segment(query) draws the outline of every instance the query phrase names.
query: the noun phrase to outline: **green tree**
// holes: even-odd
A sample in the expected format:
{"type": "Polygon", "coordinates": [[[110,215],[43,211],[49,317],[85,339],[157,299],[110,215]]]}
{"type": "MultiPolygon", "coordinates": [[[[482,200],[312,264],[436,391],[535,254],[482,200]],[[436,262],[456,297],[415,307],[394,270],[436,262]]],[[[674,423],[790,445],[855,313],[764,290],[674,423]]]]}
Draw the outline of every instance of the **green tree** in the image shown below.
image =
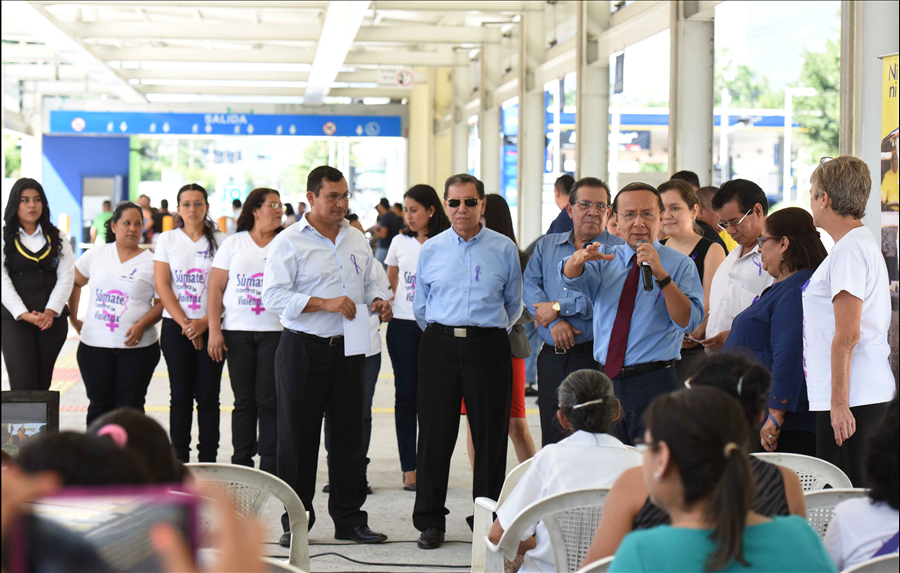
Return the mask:
{"type": "Polygon", "coordinates": [[[8,133],[3,133],[4,140],[5,158],[5,170],[4,177],[17,179],[21,177],[21,138],[12,135],[8,133]]]}
{"type": "Polygon", "coordinates": [[[823,52],[804,51],[804,60],[799,85],[816,89],[816,95],[794,99],[793,103],[797,122],[809,131],[798,135],[814,157],[829,156],[837,156],[839,148],[840,86],[840,42],[829,38],[823,52]]]}
{"type": "Polygon", "coordinates": [[[278,188],[290,195],[303,195],[306,190],[306,182],[309,172],[316,167],[322,165],[327,165],[329,160],[328,145],[326,141],[319,140],[311,143],[302,149],[299,162],[285,169],[278,182],[278,188]]]}
{"type": "Polygon", "coordinates": [[[735,63],[727,48],[720,48],[717,52],[714,72],[715,100],[715,105],[721,105],[721,92],[723,88],[727,89],[731,98],[730,107],[737,108],[757,108],[778,109],[783,107],[784,101],[784,95],[782,91],[772,89],[766,76],[759,73],[749,66],[735,63]]]}

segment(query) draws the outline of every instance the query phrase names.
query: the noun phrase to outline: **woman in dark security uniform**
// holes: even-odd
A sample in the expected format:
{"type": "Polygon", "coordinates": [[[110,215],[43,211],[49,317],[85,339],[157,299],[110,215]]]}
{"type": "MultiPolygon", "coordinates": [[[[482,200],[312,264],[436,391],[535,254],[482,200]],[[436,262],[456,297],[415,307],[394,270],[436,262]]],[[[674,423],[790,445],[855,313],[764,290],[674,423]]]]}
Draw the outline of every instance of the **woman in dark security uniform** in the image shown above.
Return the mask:
{"type": "Polygon", "coordinates": [[[73,288],[75,257],[67,238],[51,221],[49,205],[42,186],[35,179],[21,178],[12,187],[5,212],[2,237],[2,348],[12,390],[48,390],[51,384],[53,368],[68,332],[66,303],[73,288]]]}

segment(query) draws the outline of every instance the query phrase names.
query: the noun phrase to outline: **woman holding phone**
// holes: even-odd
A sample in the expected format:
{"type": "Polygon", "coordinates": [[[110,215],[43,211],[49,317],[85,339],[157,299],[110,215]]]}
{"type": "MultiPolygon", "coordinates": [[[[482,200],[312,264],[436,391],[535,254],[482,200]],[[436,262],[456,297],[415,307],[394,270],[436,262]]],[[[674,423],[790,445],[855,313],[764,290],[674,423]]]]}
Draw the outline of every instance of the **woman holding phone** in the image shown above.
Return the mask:
{"type": "Polygon", "coordinates": [[[11,390],[48,390],[51,384],[53,367],[67,337],[66,304],[73,286],[75,258],[67,237],[51,221],[49,204],[41,184],[31,178],[21,178],[13,185],[5,211],[1,245],[2,267],[2,352],[6,361],[11,390]]]}
{"type": "Polygon", "coordinates": [[[131,407],[143,411],[147,389],[160,357],[157,330],[153,327],[161,318],[163,310],[159,300],[154,297],[154,278],[153,255],[139,246],[143,224],[141,208],[136,203],[124,202],[119,204],[105,225],[105,244],[98,245],[85,252],[76,263],[74,287],[69,299],[70,321],[81,337],[77,352],[77,359],[90,403],[87,413],[87,426],[102,414],[121,407],[131,407]],[[84,286],[89,286],[88,310],[82,321],[77,318],[81,292],[84,286]]]}
{"type": "Polygon", "coordinates": [[[216,462],[219,438],[219,391],[223,364],[212,359],[206,350],[208,324],[207,307],[209,275],[215,253],[226,237],[218,230],[209,215],[208,192],[201,186],[193,182],[182,187],[177,194],[177,211],[180,221],[180,227],[159,235],[154,255],[154,270],[155,286],[164,307],[161,340],[161,348],[167,364],[171,388],[170,419],[170,433],[177,458],[185,463],[190,461],[190,446],[194,401],[197,401],[199,432],[199,462],[216,462]]]}
{"type": "Polygon", "coordinates": [[[264,274],[270,243],[282,229],[283,207],[279,192],[261,187],[252,191],[247,198],[236,226],[237,233],[224,240],[213,261],[210,278],[208,355],[219,364],[227,357],[235,404],[232,418],[233,464],[253,467],[253,456],[259,452],[261,470],[274,474],[277,468],[276,451],[277,427],[276,423],[275,354],[283,328],[278,315],[263,308],[261,299],[264,274]],[[257,421],[259,425],[259,435],[257,439],[257,421]]]}

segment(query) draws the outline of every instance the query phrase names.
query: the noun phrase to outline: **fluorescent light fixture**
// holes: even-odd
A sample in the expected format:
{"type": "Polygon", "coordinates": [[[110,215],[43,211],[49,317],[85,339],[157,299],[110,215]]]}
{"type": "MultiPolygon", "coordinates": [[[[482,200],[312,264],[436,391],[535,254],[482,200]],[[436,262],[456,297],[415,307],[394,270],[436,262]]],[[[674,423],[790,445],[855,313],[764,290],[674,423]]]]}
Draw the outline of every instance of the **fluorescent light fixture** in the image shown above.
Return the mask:
{"type": "Polygon", "coordinates": [[[279,72],[308,72],[311,68],[311,64],[301,63],[296,64],[286,63],[276,63],[218,62],[184,62],[162,61],[144,61],[139,63],[141,69],[150,70],[190,70],[201,69],[205,71],[256,71],[279,72]]]}
{"type": "Polygon", "coordinates": [[[152,103],[253,103],[276,104],[304,104],[304,96],[268,96],[260,95],[256,96],[236,95],[198,94],[147,94],[147,99],[152,103]]]}
{"type": "Polygon", "coordinates": [[[328,105],[347,105],[352,104],[352,98],[344,96],[327,96],[323,98],[322,103],[328,105]]]}
{"type": "Polygon", "coordinates": [[[308,84],[305,95],[307,104],[321,104],[328,93],[340,69],[344,62],[370,4],[370,0],[351,0],[338,2],[329,2],[317,47],[312,67],[309,73],[308,84]]]}
{"type": "Polygon", "coordinates": [[[139,80],[141,85],[156,86],[191,86],[214,87],[252,87],[275,88],[306,88],[307,82],[303,81],[287,81],[265,80],[208,80],[176,79],[144,79],[139,80]]]}
{"type": "Polygon", "coordinates": [[[504,101],[501,105],[502,109],[506,110],[507,109],[511,108],[513,106],[518,105],[518,98],[517,96],[504,101]]]}
{"type": "Polygon", "coordinates": [[[387,97],[364,97],[361,102],[365,105],[383,105],[391,103],[391,98],[387,97]]]}

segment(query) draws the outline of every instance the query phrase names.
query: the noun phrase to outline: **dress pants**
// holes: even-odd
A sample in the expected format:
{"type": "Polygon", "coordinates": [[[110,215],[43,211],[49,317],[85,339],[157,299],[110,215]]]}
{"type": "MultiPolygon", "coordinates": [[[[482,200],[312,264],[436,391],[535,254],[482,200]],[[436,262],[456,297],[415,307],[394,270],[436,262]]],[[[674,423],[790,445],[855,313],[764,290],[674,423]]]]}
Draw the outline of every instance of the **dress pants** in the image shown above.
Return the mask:
{"type": "Polygon", "coordinates": [[[557,420],[558,402],[558,389],[563,380],[571,373],[583,369],[599,370],[599,365],[593,358],[593,344],[589,343],[583,352],[568,352],[564,354],[556,354],[556,346],[544,345],[540,352],[537,362],[539,383],[538,390],[538,399],[543,447],[559,442],[566,437],[566,433],[559,425],[557,420]]]}
{"type": "MultiPolygon", "coordinates": [[[[365,357],[364,362],[364,382],[365,396],[363,426],[364,442],[364,450],[367,456],[370,443],[372,426],[372,405],[376,386],[381,366],[381,354],[379,353],[374,355],[365,357]]],[[[325,426],[325,432],[324,443],[326,452],[330,452],[330,421],[326,410],[324,422],[325,426]]],[[[369,462],[369,458],[366,456],[366,466],[369,462]]]]}
{"type": "Polygon", "coordinates": [[[525,359],[526,377],[526,384],[534,384],[538,382],[538,365],[537,365],[539,353],[543,344],[540,338],[539,331],[534,325],[534,320],[524,324],[525,332],[531,347],[531,354],[525,359]]]}
{"type": "Polygon", "coordinates": [[[275,376],[275,354],[281,335],[281,331],[242,331],[224,330],[223,335],[228,351],[226,355],[235,402],[232,417],[232,439],[234,451],[231,463],[250,467],[254,466],[253,455],[260,454],[260,470],[275,474],[277,469],[276,450],[277,438],[275,376]],[[257,422],[259,429],[257,439],[257,422]]]}
{"type": "Polygon", "coordinates": [[[816,456],[835,465],[843,471],[850,479],[854,488],[862,488],[870,486],[865,475],[865,451],[869,435],[876,431],[882,421],[889,406],[889,402],[860,406],[849,408],[856,421],[856,432],[839,447],[836,442],[831,422],[830,411],[820,411],[816,413],[816,456]]]}
{"type": "Polygon", "coordinates": [[[445,507],[451,458],[457,441],[460,419],[460,400],[465,400],[475,451],[473,497],[485,496],[498,499],[505,477],[512,385],[512,368],[509,339],[505,329],[485,329],[461,338],[443,334],[430,325],[423,334],[419,348],[419,386],[418,393],[419,433],[417,459],[417,488],[413,519],[414,526],[421,531],[430,528],[446,531],[445,517],[449,512],[445,507]]]}
{"type": "Polygon", "coordinates": [[[621,405],[621,414],[611,433],[627,445],[633,445],[644,442],[645,427],[643,417],[647,408],[656,397],[674,391],[680,387],[677,378],[676,368],[672,366],[625,378],[616,378],[612,380],[615,394],[621,405]]]}
{"type": "Polygon", "coordinates": [[[681,359],[676,361],[675,367],[677,376],[679,383],[682,383],[693,375],[695,369],[706,357],[705,349],[701,344],[694,347],[681,350],[681,359]]]}
{"type": "MultiPolygon", "coordinates": [[[[295,490],[309,513],[309,529],[316,522],[313,501],[316,485],[316,473],[323,418],[327,412],[330,423],[330,440],[331,454],[328,458],[330,489],[328,508],[336,529],[367,525],[367,515],[361,508],[366,499],[365,454],[363,434],[364,402],[364,385],[363,381],[364,355],[345,357],[342,341],[330,346],[325,339],[312,339],[302,334],[287,329],[282,332],[275,359],[278,434],[277,453],[278,476],[295,490]]],[[[281,520],[285,532],[290,527],[285,513],[281,520]]]]}
{"type": "Polygon", "coordinates": [[[2,320],[2,352],[5,359],[11,390],[35,390],[48,391],[51,385],[53,369],[58,356],[66,340],[68,330],[67,315],[64,311],[65,316],[59,316],[54,319],[51,327],[44,331],[23,320],[2,320]]]}
{"type": "Polygon", "coordinates": [[[417,405],[418,375],[418,353],[422,332],[415,320],[405,320],[395,318],[388,323],[386,337],[387,346],[394,372],[395,392],[395,424],[401,468],[403,472],[416,471],[417,405]]]}
{"type": "Polygon", "coordinates": [[[216,462],[219,439],[220,407],[219,399],[221,376],[224,364],[211,359],[208,354],[208,332],[203,335],[204,344],[201,350],[195,349],[192,342],[182,334],[182,327],[172,319],[164,318],[162,328],[160,345],[167,364],[171,388],[170,411],[170,436],[178,459],[185,463],[189,462],[194,400],[197,404],[199,435],[198,456],[199,462],[216,462]]]}
{"type": "Polygon", "coordinates": [[[120,407],[131,407],[143,412],[147,390],[160,357],[160,345],[156,342],[146,347],[136,348],[105,348],[89,346],[81,342],[77,350],[77,362],[84,382],[87,395],[90,401],[87,412],[87,423],[88,427],[97,418],[105,413],[120,407]]]}

